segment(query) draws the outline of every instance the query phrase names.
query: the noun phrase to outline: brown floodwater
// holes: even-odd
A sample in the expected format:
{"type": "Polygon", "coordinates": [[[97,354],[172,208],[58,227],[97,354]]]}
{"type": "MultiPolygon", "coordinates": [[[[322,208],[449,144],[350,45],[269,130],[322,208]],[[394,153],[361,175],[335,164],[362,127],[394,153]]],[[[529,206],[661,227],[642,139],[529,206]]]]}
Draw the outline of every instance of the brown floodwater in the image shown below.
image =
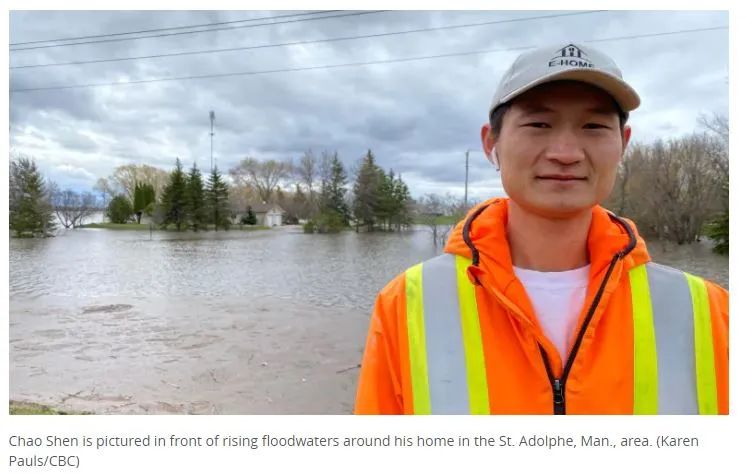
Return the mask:
{"type": "MultiPolygon", "coordinates": [[[[340,414],[351,413],[370,310],[377,292],[393,277],[411,265],[438,254],[426,230],[389,234],[304,235],[297,226],[270,230],[188,233],[127,231],[81,229],[65,232],[53,239],[10,239],[10,399],[99,413],[296,414],[340,414]]],[[[728,286],[728,257],[714,255],[708,242],[684,246],[654,242],[647,244],[654,259],[728,286]]]]}

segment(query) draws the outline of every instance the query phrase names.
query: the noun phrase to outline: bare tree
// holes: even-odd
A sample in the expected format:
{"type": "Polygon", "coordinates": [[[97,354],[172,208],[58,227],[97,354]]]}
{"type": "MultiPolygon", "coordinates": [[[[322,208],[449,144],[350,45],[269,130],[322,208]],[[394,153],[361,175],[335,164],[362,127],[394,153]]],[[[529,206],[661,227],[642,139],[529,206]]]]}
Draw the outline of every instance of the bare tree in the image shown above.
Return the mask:
{"type": "Polygon", "coordinates": [[[56,183],[50,183],[49,187],[50,191],[52,207],[59,221],[65,229],[80,227],[84,219],[91,216],[96,211],[96,199],[95,195],[89,192],[80,194],[70,189],[60,190],[56,183]]]}
{"type": "Polygon", "coordinates": [[[444,211],[445,203],[443,197],[433,193],[430,193],[425,195],[419,200],[417,212],[423,225],[428,227],[433,239],[433,245],[437,246],[439,236],[443,239],[442,234],[439,234],[439,218],[444,215],[444,211]]]}
{"type": "Polygon", "coordinates": [[[130,201],[134,201],[134,194],[136,183],[148,184],[152,185],[158,197],[169,179],[169,172],[146,164],[130,164],[117,167],[108,179],[109,190],[115,193],[124,193],[129,197],[130,201]]]}
{"type": "Polygon", "coordinates": [[[301,158],[299,164],[296,169],[297,174],[302,183],[306,186],[307,193],[310,195],[314,192],[313,186],[317,176],[317,159],[311,150],[307,150],[301,158]]]}
{"type": "Polygon", "coordinates": [[[262,161],[250,157],[244,159],[235,167],[228,172],[234,180],[242,184],[251,186],[255,190],[262,201],[267,202],[271,201],[272,194],[282,180],[287,179],[293,169],[292,162],[288,161],[284,162],[274,160],[262,161]]]}
{"type": "Polygon", "coordinates": [[[721,189],[728,180],[723,181],[723,171],[718,163],[722,158],[712,137],[705,134],[695,134],[665,141],[659,140],[649,145],[639,144],[630,147],[623,166],[619,169],[617,185],[609,207],[630,217],[636,222],[643,235],[650,233],[662,239],[673,240],[680,244],[689,243],[697,239],[705,223],[722,208],[721,189]]]}

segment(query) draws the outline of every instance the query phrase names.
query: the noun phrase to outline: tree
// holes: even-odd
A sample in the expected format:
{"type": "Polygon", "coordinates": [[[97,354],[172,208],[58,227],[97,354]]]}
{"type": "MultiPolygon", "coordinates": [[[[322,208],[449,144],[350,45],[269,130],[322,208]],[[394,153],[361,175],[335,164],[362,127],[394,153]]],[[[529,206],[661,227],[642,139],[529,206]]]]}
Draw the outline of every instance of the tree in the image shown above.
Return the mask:
{"type": "Polygon", "coordinates": [[[61,191],[57,185],[53,182],[49,184],[49,193],[52,206],[58,220],[66,229],[71,228],[80,227],[84,219],[93,215],[96,209],[96,198],[91,192],[82,193],[78,193],[70,189],[61,191]]]}
{"type": "Polygon", "coordinates": [[[672,240],[680,244],[693,242],[701,235],[704,225],[727,206],[727,199],[723,199],[723,191],[728,175],[719,164],[722,159],[713,137],[703,134],[693,134],[666,141],[659,140],[651,144],[638,144],[631,146],[625,158],[627,163],[619,169],[616,187],[606,206],[618,213],[624,210],[624,215],[633,219],[643,235],[652,234],[661,239],[672,240]]]}
{"type": "Polygon", "coordinates": [[[195,162],[187,179],[187,199],[186,214],[187,220],[194,231],[196,231],[204,226],[207,220],[207,214],[205,202],[205,194],[202,176],[195,162]]]}
{"type": "Polygon", "coordinates": [[[129,164],[117,167],[108,179],[109,186],[113,188],[118,188],[117,191],[127,195],[131,201],[134,201],[135,186],[139,183],[149,184],[152,185],[156,195],[160,194],[169,180],[169,173],[159,168],[144,164],[129,164]]]}
{"type": "Polygon", "coordinates": [[[133,208],[128,198],[125,195],[121,194],[114,197],[110,202],[107,208],[107,216],[112,223],[121,224],[127,223],[130,219],[133,213],[133,208]]]}
{"type": "Polygon", "coordinates": [[[381,169],[375,162],[375,158],[371,150],[368,150],[366,154],[362,159],[359,167],[353,192],[354,196],[353,201],[353,210],[356,222],[356,232],[361,223],[366,226],[368,231],[372,231],[375,224],[376,211],[379,207],[379,198],[380,180],[383,173],[381,169]]]}
{"type": "Polygon", "coordinates": [[[56,226],[49,198],[49,190],[45,185],[44,180],[33,159],[24,156],[20,156],[11,161],[9,177],[9,228],[18,236],[52,236],[56,226]]]}
{"type": "Polygon", "coordinates": [[[155,192],[153,187],[151,184],[143,183],[137,183],[135,187],[133,206],[133,212],[136,216],[138,225],[141,221],[141,216],[155,200],[155,192]]]}
{"type": "Polygon", "coordinates": [[[214,226],[216,231],[221,227],[227,230],[230,228],[230,209],[228,201],[229,193],[227,184],[223,180],[218,168],[214,166],[210,176],[205,194],[205,200],[207,212],[207,221],[214,226]]]}
{"type": "Polygon", "coordinates": [[[245,225],[256,225],[257,221],[256,216],[251,206],[248,206],[245,214],[241,219],[241,223],[245,225]]]}
{"type": "Polygon", "coordinates": [[[322,212],[329,212],[338,215],[345,226],[349,221],[349,210],[345,198],[346,189],[345,188],[347,177],[342,163],[339,158],[337,153],[335,152],[332,157],[330,165],[330,172],[329,179],[322,184],[321,199],[321,206],[322,212]]]}
{"type": "Polygon", "coordinates": [[[313,185],[316,179],[317,173],[317,159],[311,150],[307,150],[303,155],[300,160],[298,167],[296,168],[296,172],[302,183],[306,186],[306,190],[309,196],[314,193],[313,185]]]}
{"type": "Polygon", "coordinates": [[[170,224],[175,224],[179,232],[182,226],[186,224],[187,202],[187,187],[186,178],[180,161],[177,157],[176,164],[176,168],[172,171],[169,181],[164,189],[161,201],[163,209],[163,215],[162,226],[164,227],[170,224]]]}
{"type": "Polygon", "coordinates": [[[412,199],[408,187],[399,174],[398,178],[394,183],[394,187],[393,191],[395,206],[395,212],[393,216],[393,220],[399,231],[404,227],[411,225],[412,221],[411,211],[412,203],[412,199]]]}
{"type": "Polygon", "coordinates": [[[433,193],[430,193],[423,196],[420,200],[418,214],[421,222],[429,228],[433,239],[433,245],[437,247],[439,223],[439,217],[444,215],[445,199],[438,195],[433,193]]]}
{"type": "Polygon", "coordinates": [[[114,193],[108,179],[106,178],[99,178],[93,188],[93,190],[101,194],[101,208],[106,209],[108,202],[107,198],[112,197],[114,193]]]}
{"type": "Polygon", "coordinates": [[[244,159],[236,166],[229,171],[230,176],[234,179],[235,182],[250,186],[254,188],[263,202],[270,202],[272,194],[282,180],[287,178],[294,167],[291,162],[282,162],[274,160],[260,161],[249,157],[244,159]]]}

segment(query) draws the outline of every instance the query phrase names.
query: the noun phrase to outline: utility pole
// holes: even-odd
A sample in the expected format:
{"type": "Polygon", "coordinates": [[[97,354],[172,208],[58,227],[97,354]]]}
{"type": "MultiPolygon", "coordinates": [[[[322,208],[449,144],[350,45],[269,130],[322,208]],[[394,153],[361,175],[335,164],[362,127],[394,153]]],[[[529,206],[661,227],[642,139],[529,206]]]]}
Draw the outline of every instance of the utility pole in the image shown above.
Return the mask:
{"type": "Polygon", "coordinates": [[[465,153],[465,169],[464,204],[464,210],[468,210],[469,206],[468,201],[468,191],[469,169],[469,156],[471,151],[481,151],[478,149],[467,149],[465,153]]]}
{"type": "Polygon", "coordinates": [[[468,183],[469,161],[469,154],[470,150],[467,149],[466,153],[465,154],[466,159],[465,162],[465,184],[464,205],[464,210],[468,209],[468,183]]]}
{"type": "Polygon", "coordinates": [[[210,171],[211,173],[213,169],[215,165],[214,166],[213,151],[213,147],[214,127],[215,115],[214,111],[211,110],[209,115],[210,119],[210,127],[211,149],[211,164],[210,171]]]}

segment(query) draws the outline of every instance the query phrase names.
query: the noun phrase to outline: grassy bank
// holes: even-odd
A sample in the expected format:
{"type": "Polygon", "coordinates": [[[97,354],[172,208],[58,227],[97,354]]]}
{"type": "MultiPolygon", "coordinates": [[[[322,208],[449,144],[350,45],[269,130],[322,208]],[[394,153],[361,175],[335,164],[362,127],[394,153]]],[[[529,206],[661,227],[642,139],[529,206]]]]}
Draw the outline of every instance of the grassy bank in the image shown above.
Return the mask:
{"type": "MultiPolygon", "coordinates": [[[[438,225],[454,225],[459,222],[463,218],[460,216],[437,216],[434,222],[438,225]]],[[[414,217],[414,224],[419,225],[431,225],[431,218],[421,217],[414,217]]]]}
{"type": "Polygon", "coordinates": [[[148,230],[150,225],[146,224],[128,223],[124,224],[106,223],[92,223],[90,224],[86,224],[81,226],[81,228],[103,229],[120,230],[148,230]]]}
{"type": "Polygon", "coordinates": [[[45,405],[41,404],[26,402],[15,401],[11,400],[9,410],[10,415],[72,415],[89,414],[85,412],[61,411],[45,405]]]}
{"type": "MultiPolygon", "coordinates": [[[[134,230],[147,231],[151,228],[149,224],[128,223],[124,224],[106,223],[92,223],[81,226],[81,228],[119,230],[134,230]]],[[[241,230],[245,231],[264,230],[268,230],[270,227],[254,225],[256,226],[233,224],[231,226],[231,230],[241,230]]],[[[176,231],[175,226],[168,226],[165,230],[153,225],[153,231],[176,231]]],[[[213,230],[213,228],[209,227],[205,230],[213,230]]],[[[182,229],[182,231],[187,231],[192,229],[182,229]]]]}

